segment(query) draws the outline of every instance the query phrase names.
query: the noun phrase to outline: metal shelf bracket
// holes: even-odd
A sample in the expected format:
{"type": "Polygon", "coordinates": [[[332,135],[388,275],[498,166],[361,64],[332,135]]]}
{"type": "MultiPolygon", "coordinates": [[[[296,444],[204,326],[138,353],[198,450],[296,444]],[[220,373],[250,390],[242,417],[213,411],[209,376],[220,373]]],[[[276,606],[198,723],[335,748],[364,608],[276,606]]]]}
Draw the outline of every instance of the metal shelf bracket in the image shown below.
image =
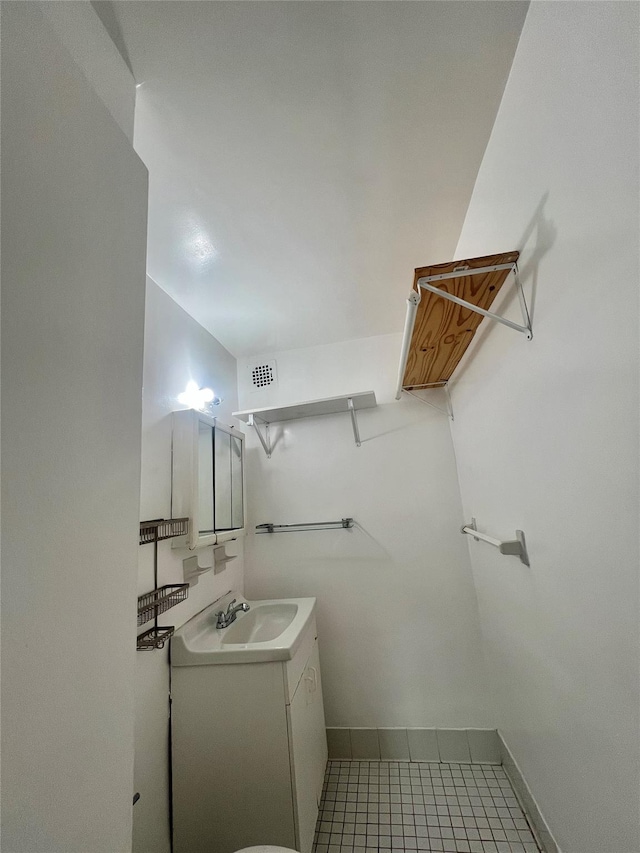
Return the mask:
{"type": "Polygon", "coordinates": [[[401,390],[423,403],[430,406],[440,412],[448,416],[453,422],[454,416],[452,402],[448,385],[448,381],[443,382],[431,383],[418,386],[412,386],[411,391],[403,387],[401,390]],[[443,388],[446,396],[446,408],[443,408],[415,394],[414,390],[428,389],[435,387],[443,388]]]}
{"type": "Polygon", "coordinates": [[[263,448],[267,458],[271,458],[272,449],[270,441],[269,423],[262,421],[253,414],[248,415],[248,425],[254,428],[263,448]],[[259,419],[265,428],[265,436],[263,437],[257,422],[259,419]]]}
{"type": "Polygon", "coordinates": [[[361,443],[358,425],[356,411],[353,403],[353,399],[350,397],[347,402],[349,412],[351,417],[352,427],[354,435],[355,442],[357,447],[361,447],[361,443]]]}
{"type": "Polygon", "coordinates": [[[518,266],[516,262],[473,269],[462,269],[447,273],[420,278],[416,281],[418,286],[436,295],[481,315],[487,317],[519,332],[526,334],[527,339],[531,340],[533,335],[531,320],[518,272],[518,266]],[[504,269],[513,271],[515,285],[518,295],[522,317],[523,325],[518,324],[495,313],[482,308],[443,290],[431,283],[458,277],[498,271],[504,269]]]}

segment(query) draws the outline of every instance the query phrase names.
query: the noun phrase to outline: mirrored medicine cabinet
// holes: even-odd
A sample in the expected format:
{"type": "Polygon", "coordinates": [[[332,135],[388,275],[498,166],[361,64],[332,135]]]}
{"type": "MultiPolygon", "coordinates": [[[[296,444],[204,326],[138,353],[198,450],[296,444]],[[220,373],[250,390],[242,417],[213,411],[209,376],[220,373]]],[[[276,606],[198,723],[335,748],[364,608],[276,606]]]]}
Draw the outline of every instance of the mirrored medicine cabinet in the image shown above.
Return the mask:
{"type": "Polygon", "coordinates": [[[244,485],[243,454],[244,436],[239,430],[222,425],[216,419],[192,409],[173,412],[172,455],[172,517],[189,517],[189,532],[187,536],[187,547],[191,550],[228,541],[244,534],[244,485]]]}

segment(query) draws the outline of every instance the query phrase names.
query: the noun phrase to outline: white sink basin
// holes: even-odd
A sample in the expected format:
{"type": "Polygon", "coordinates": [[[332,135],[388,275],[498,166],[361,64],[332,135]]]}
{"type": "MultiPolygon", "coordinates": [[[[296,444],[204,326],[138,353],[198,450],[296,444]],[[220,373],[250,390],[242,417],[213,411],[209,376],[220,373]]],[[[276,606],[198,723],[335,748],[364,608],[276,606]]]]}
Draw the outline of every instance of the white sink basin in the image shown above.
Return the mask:
{"type": "Polygon", "coordinates": [[[228,603],[235,598],[239,604],[246,600],[236,594],[230,593],[195,616],[176,631],[171,641],[171,666],[178,666],[249,663],[292,659],[313,616],[315,605],[315,598],[249,601],[250,611],[238,613],[235,621],[225,629],[216,629],[217,614],[222,610],[226,611],[228,603]]]}
{"type": "Polygon", "coordinates": [[[223,647],[240,644],[245,645],[256,643],[269,642],[277,639],[290,626],[298,611],[298,605],[290,602],[278,602],[273,604],[263,603],[254,605],[249,612],[242,614],[242,618],[238,618],[224,633],[222,643],[223,647]]]}

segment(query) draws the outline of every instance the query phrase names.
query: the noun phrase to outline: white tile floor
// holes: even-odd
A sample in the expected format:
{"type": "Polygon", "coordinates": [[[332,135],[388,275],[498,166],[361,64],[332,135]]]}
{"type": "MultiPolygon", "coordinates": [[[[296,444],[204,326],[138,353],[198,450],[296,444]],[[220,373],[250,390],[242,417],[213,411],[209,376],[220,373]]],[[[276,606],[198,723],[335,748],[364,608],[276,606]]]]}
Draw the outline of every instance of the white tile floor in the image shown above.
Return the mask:
{"type": "Polygon", "coordinates": [[[400,853],[404,851],[443,851],[447,853],[538,853],[538,847],[502,767],[493,765],[379,761],[332,761],[328,763],[313,853],[400,853]]]}

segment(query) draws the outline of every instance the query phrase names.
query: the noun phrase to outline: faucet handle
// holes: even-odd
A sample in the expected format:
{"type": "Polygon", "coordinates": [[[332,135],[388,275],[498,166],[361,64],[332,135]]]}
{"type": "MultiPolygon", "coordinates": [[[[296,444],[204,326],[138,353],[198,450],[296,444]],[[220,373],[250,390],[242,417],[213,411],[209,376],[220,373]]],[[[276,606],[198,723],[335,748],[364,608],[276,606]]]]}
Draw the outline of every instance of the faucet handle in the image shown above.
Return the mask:
{"type": "Polygon", "coordinates": [[[227,610],[227,612],[228,614],[236,603],[237,599],[234,598],[228,605],[227,610]]]}

